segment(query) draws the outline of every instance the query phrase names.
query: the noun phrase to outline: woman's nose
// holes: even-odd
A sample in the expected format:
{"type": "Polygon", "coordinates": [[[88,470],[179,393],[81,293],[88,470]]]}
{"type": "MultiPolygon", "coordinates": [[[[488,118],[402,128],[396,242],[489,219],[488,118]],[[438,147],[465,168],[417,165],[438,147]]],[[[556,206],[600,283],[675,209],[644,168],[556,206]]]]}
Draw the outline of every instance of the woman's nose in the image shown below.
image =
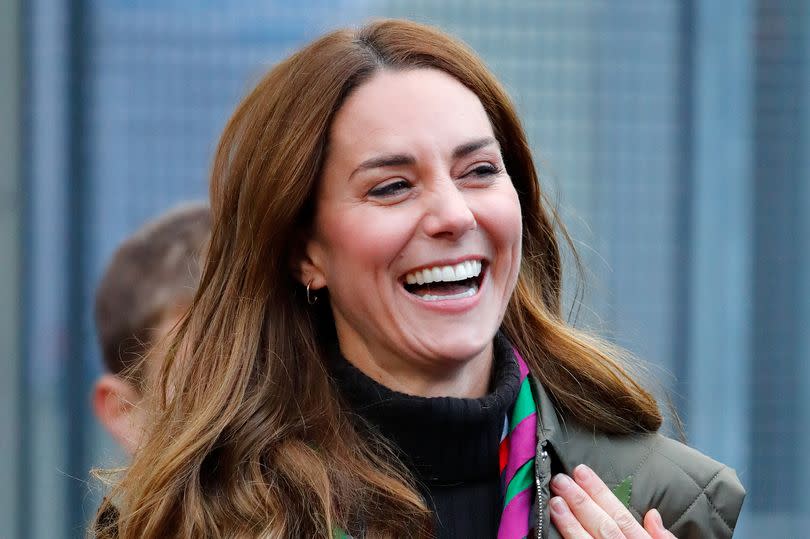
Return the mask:
{"type": "Polygon", "coordinates": [[[423,223],[425,232],[428,236],[436,238],[457,239],[470,230],[475,229],[477,225],[475,217],[469,205],[468,201],[452,180],[440,181],[430,192],[427,203],[427,209],[423,223]]]}

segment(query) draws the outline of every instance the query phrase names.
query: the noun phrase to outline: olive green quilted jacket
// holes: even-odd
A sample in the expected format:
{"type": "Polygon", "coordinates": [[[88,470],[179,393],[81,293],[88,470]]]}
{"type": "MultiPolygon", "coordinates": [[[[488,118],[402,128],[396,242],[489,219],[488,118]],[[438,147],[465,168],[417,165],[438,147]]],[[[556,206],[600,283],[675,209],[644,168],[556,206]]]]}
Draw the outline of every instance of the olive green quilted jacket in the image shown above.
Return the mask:
{"type": "Polygon", "coordinates": [[[745,491],[734,470],[681,443],[658,434],[645,434],[622,436],[607,435],[586,429],[558,413],[553,403],[540,384],[534,384],[539,406],[537,457],[535,461],[536,489],[535,521],[537,537],[554,539],[561,537],[550,523],[548,508],[552,470],[570,474],[577,465],[584,463],[593,469],[629,508],[639,522],[650,508],[658,508],[665,526],[679,539],[731,538],[745,495],[745,491]]]}

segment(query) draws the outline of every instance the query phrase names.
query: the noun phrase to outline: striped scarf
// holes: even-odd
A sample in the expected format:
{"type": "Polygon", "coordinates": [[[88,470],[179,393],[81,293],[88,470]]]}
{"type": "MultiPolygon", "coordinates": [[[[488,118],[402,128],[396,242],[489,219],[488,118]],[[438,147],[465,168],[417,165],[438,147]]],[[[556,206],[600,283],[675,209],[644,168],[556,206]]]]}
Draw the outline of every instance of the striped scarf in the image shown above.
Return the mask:
{"type": "Polygon", "coordinates": [[[512,349],[520,370],[520,386],[518,396],[508,419],[505,423],[504,431],[499,449],[499,461],[503,493],[503,510],[497,536],[498,539],[521,539],[527,537],[530,529],[531,507],[533,499],[534,465],[537,440],[536,428],[537,418],[537,408],[532,391],[528,368],[519,351],[512,349]]]}

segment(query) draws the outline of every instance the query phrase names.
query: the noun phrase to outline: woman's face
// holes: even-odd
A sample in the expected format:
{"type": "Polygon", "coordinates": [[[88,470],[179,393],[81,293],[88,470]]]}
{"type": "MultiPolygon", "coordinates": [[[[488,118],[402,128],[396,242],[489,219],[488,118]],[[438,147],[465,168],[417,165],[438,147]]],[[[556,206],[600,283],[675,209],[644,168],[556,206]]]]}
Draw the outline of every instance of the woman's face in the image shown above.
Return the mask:
{"type": "Polygon", "coordinates": [[[448,369],[490,352],[491,342],[502,320],[520,268],[522,224],[519,200],[503,162],[490,122],[477,96],[449,75],[431,68],[406,71],[381,71],[354,91],[336,115],[330,133],[330,145],[318,194],[314,230],[302,268],[302,280],[314,289],[327,286],[342,351],[352,361],[398,362],[420,369],[448,369]]]}

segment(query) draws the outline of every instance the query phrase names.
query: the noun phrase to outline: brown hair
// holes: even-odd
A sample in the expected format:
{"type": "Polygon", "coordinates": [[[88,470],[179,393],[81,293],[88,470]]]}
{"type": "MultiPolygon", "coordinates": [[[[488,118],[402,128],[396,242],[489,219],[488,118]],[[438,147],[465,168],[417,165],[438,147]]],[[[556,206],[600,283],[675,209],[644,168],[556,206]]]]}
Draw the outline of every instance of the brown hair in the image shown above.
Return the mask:
{"type": "Polygon", "coordinates": [[[611,351],[567,326],[561,316],[561,264],[555,228],[560,222],[543,201],[528,144],[510,99],[479,58],[465,46],[435,29],[406,21],[390,20],[372,23],[356,31],[335,31],[313,42],[272,69],[239,106],[224,131],[213,164],[211,194],[214,228],[207,263],[193,308],[180,329],[175,345],[184,347],[183,361],[165,362],[159,416],[151,435],[113,495],[121,508],[120,537],[328,537],[335,525],[363,536],[431,536],[432,517],[403,467],[380,441],[359,435],[328,378],[319,330],[333,324],[328,308],[311,309],[291,271],[301,237],[311,226],[313,200],[327,148],[330,123],[348,94],[380,69],[435,68],[448,73],[477,94],[492,123],[508,171],[518,192],[523,213],[524,253],[520,277],[502,326],[564,413],[601,431],[620,433],[656,430],[662,421],[655,400],[625,373],[611,351]],[[167,396],[166,382],[170,368],[173,388],[167,396]]]}
{"type": "Polygon", "coordinates": [[[200,254],[210,234],[211,218],[207,202],[189,202],[176,207],[157,218],[148,222],[123,241],[114,252],[97,288],[95,300],[95,322],[104,364],[111,373],[121,374],[132,369],[153,343],[153,330],[166,314],[190,305],[195,295],[201,272],[200,254]]]}

